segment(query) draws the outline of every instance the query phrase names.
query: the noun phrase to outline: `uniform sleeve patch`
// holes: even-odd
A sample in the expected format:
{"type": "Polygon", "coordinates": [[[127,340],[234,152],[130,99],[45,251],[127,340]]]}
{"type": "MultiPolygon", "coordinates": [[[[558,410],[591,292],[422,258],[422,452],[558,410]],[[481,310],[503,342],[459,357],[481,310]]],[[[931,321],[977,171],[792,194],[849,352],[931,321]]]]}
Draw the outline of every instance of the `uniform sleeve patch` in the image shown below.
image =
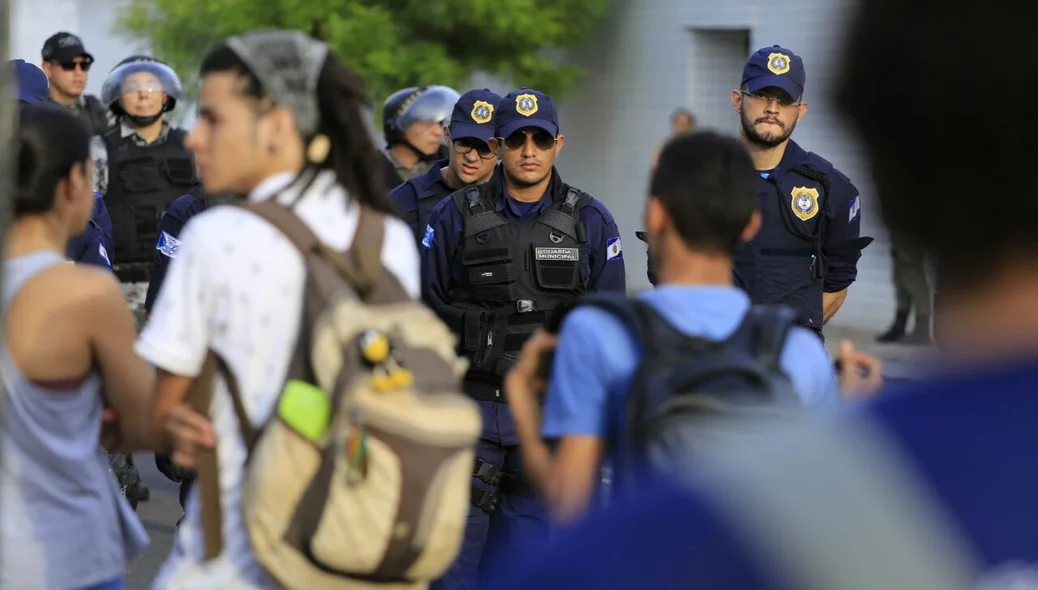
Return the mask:
{"type": "Polygon", "coordinates": [[[422,242],[422,246],[426,248],[426,249],[430,249],[434,240],[435,236],[435,231],[431,225],[427,225],[422,242]]]}
{"type": "Polygon", "coordinates": [[[180,246],[180,241],[165,231],[161,231],[156,247],[158,251],[169,258],[174,259],[180,246]]]}
{"type": "Polygon", "coordinates": [[[622,260],[622,246],[620,237],[612,237],[607,240],[607,260],[622,260]]]}
{"type": "Polygon", "coordinates": [[[860,196],[857,196],[850,202],[849,211],[848,223],[852,222],[859,216],[860,212],[860,196]]]}
{"type": "Polygon", "coordinates": [[[103,244],[99,243],[99,254],[104,261],[105,261],[110,268],[112,265],[107,252],[103,244]]]}

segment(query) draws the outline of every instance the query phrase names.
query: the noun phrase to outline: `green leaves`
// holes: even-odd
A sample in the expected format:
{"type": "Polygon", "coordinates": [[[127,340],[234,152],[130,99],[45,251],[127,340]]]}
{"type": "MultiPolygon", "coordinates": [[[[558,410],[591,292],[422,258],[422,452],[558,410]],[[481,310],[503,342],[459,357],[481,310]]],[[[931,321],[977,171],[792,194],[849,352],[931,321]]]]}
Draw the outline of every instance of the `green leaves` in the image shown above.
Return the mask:
{"type": "Polygon", "coordinates": [[[571,89],[583,71],[575,66],[560,64],[555,57],[563,49],[583,42],[607,7],[608,0],[263,0],[130,0],[117,24],[117,33],[151,46],[154,55],[170,64],[180,74],[189,98],[193,96],[198,66],[208,49],[230,35],[263,28],[293,28],[312,32],[318,23],[324,38],[343,62],[366,78],[370,95],[378,102],[400,87],[428,84],[445,84],[462,92],[474,72],[485,72],[507,80],[513,85],[534,87],[558,98],[571,89]]]}

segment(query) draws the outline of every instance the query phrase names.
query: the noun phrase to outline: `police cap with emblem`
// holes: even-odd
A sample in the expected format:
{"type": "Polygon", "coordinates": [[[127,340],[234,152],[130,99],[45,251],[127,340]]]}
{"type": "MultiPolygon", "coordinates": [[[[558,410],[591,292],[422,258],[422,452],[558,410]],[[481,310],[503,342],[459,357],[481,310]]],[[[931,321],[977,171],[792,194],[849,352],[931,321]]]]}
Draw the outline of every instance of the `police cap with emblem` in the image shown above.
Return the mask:
{"type": "Polygon", "coordinates": [[[530,127],[540,128],[557,137],[559,133],[559,122],[557,112],[551,99],[546,95],[539,91],[527,88],[523,88],[512,92],[505,96],[500,103],[499,112],[495,118],[496,133],[497,137],[507,137],[519,129],[530,127]]]}
{"type": "Polygon", "coordinates": [[[791,51],[780,46],[775,45],[758,50],[750,56],[745,65],[742,76],[742,85],[746,91],[752,94],[769,87],[776,87],[786,92],[794,100],[799,99],[803,94],[806,78],[806,73],[802,59],[791,51]]]}
{"type": "Polygon", "coordinates": [[[494,136],[494,123],[501,100],[500,96],[487,89],[469,90],[459,98],[455,105],[450,118],[449,130],[452,140],[467,138],[475,139],[488,143],[494,136]]]}

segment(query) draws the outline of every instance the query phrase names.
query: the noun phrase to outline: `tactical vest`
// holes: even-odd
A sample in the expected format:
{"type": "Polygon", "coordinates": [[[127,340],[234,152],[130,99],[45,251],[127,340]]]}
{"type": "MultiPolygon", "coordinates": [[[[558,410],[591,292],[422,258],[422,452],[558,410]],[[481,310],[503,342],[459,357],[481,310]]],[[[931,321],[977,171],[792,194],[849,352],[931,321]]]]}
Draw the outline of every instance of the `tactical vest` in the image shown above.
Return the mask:
{"type": "Polygon", "coordinates": [[[463,219],[463,233],[461,251],[463,270],[462,277],[454,291],[454,304],[473,310],[465,315],[460,351],[472,361],[467,379],[498,385],[516,361],[521,348],[534,331],[545,324],[548,314],[558,306],[576,301],[587,289],[588,278],[581,267],[587,253],[585,228],[579,220],[579,212],[590,200],[590,196],[570,187],[565,197],[557,199],[535,219],[528,221],[510,221],[482,196],[476,186],[455,193],[453,200],[463,219]]]}
{"type": "Polygon", "coordinates": [[[430,216],[436,205],[453,191],[445,192],[441,191],[431,192],[424,192],[415,180],[416,177],[405,182],[414,190],[416,197],[416,211],[405,220],[415,228],[416,243],[421,243],[424,236],[426,226],[430,216]]]}
{"type": "Polygon", "coordinates": [[[153,258],[155,245],[159,234],[158,225],[162,214],[177,198],[189,191],[196,182],[193,162],[183,143],[186,133],[180,129],[170,130],[166,140],[145,146],[139,146],[128,138],[123,138],[119,127],[115,127],[103,135],[108,155],[108,187],[105,199],[112,222],[115,247],[116,272],[122,282],[148,281],[147,270],[153,258]]]}
{"type": "Polygon", "coordinates": [[[831,181],[822,172],[805,166],[796,166],[776,180],[774,175],[760,181],[762,215],[764,222],[759,233],[750,244],[741,248],[735,258],[735,271],[740,284],[749,294],[752,301],[759,304],[786,304],[798,311],[803,326],[819,332],[823,324],[822,301],[823,285],[827,267],[822,251],[827,225],[827,213],[831,181]]]}

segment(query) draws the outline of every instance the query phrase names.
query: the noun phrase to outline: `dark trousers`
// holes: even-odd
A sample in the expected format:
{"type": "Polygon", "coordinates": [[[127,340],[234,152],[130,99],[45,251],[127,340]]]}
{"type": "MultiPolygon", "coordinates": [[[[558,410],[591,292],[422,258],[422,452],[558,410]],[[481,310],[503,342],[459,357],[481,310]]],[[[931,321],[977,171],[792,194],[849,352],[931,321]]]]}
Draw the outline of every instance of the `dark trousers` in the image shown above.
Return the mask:
{"type": "Polygon", "coordinates": [[[931,291],[927,281],[925,266],[925,255],[920,247],[896,233],[891,233],[894,282],[898,312],[908,313],[914,310],[917,315],[930,316],[932,311],[931,296],[931,291]]]}

